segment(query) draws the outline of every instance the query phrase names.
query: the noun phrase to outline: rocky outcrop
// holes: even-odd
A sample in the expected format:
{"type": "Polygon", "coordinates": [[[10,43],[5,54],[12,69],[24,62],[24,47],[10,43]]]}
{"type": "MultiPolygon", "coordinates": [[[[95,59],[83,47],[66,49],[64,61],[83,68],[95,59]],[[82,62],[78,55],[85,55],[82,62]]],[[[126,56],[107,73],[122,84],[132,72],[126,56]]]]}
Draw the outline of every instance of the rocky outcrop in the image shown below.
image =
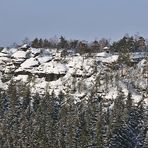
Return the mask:
{"type": "Polygon", "coordinates": [[[30,83],[31,91],[34,95],[36,92],[40,92],[40,94],[44,94],[47,89],[50,93],[53,91],[57,94],[62,91],[64,93],[74,98],[76,102],[89,98],[93,95],[96,99],[98,95],[99,96],[103,96],[107,100],[104,100],[104,105],[108,108],[112,104],[114,99],[118,96],[119,90],[122,90],[126,97],[130,91],[132,93],[132,97],[136,104],[144,96],[147,100],[147,69],[147,61],[144,59],[137,64],[136,66],[132,67],[128,67],[122,64],[117,63],[118,55],[113,55],[109,54],[99,53],[95,56],[91,57],[82,56],[78,55],[67,55],[61,58],[58,52],[56,55],[56,50],[50,49],[36,49],[25,45],[19,48],[18,49],[14,48],[10,49],[4,48],[0,54],[0,69],[1,73],[0,88],[2,89],[7,87],[12,79],[21,81],[23,83],[30,83]],[[29,82],[26,77],[29,77],[29,82]]]}

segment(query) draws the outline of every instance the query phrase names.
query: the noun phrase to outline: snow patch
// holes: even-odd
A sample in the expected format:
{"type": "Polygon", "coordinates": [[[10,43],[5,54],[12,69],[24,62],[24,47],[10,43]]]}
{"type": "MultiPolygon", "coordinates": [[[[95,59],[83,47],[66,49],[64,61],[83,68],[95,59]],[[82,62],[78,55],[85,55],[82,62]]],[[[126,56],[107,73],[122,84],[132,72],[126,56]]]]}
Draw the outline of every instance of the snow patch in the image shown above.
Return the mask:
{"type": "Polygon", "coordinates": [[[13,58],[17,59],[21,58],[25,59],[26,57],[26,52],[24,51],[18,51],[13,54],[12,55],[13,58]]]}
{"type": "Polygon", "coordinates": [[[22,66],[20,67],[24,69],[27,68],[25,69],[29,68],[34,67],[39,65],[39,61],[38,63],[37,59],[33,58],[29,58],[31,59],[28,59],[19,66],[22,66]]]}

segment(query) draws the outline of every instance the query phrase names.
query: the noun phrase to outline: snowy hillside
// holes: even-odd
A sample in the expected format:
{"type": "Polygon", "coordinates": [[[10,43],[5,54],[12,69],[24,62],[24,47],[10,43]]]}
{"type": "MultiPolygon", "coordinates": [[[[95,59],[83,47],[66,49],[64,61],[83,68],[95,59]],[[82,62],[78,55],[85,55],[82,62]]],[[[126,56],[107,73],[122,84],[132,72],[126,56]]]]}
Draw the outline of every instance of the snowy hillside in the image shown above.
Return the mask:
{"type": "MultiPolygon", "coordinates": [[[[20,82],[29,85],[31,89],[32,95],[39,93],[40,95],[44,95],[46,91],[53,92],[57,95],[61,92],[69,95],[74,98],[75,102],[81,101],[82,99],[87,100],[91,95],[92,90],[96,96],[104,96],[106,105],[111,107],[114,101],[113,100],[118,96],[119,90],[123,92],[126,97],[130,92],[133,100],[136,103],[144,99],[146,105],[148,105],[147,86],[148,73],[146,68],[147,64],[146,59],[142,59],[139,63],[132,67],[128,67],[124,65],[118,64],[118,54],[114,55],[106,53],[107,52],[98,53],[92,56],[81,56],[77,54],[70,56],[71,55],[62,56],[61,51],[49,49],[38,49],[32,48],[24,45],[17,49],[9,49],[5,48],[1,51],[0,56],[0,70],[1,74],[0,87],[2,90],[6,90],[9,84],[12,79],[19,84],[20,82]]],[[[136,57],[138,56],[136,52],[136,57]]],[[[132,53],[132,58],[134,55],[132,53]]]]}
{"type": "Polygon", "coordinates": [[[130,54],[129,65],[125,62],[118,59],[122,56],[117,53],[113,54],[105,52],[95,53],[91,55],[75,53],[63,54],[63,50],[49,49],[35,49],[25,45],[16,49],[14,48],[10,49],[4,48],[0,54],[0,143],[1,147],[33,147],[70,148],[74,147],[79,148],[109,148],[129,147],[131,148],[147,148],[148,130],[147,114],[148,108],[148,62],[146,57],[133,53],[130,54]]]}

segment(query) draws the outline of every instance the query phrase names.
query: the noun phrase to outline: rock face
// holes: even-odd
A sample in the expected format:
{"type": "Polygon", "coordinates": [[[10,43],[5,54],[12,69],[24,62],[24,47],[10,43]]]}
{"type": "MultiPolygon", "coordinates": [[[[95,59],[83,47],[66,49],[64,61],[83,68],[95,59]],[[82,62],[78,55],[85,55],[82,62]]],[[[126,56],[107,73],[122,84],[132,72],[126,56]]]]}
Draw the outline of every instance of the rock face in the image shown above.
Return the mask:
{"type": "Polygon", "coordinates": [[[98,53],[92,57],[82,56],[75,54],[71,55],[61,56],[58,50],[50,49],[37,49],[24,45],[18,49],[14,48],[10,49],[4,48],[0,54],[0,89],[6,90],[9,84],[12,79],[17,83],[29,83],[32,94],[34,94],[37,92],[42,95],[48,90],[51,94],[53,90],[57,96],[61,91],[65,94],[67,94],[75,98],[75,102],[79,102],[83,99],[87,100],[91,95],[92,91],[96,96],[104,96],[106,99],[104,104],[108,107],[112,105],[113,101],[118,95],[119,90],[122,90],[125,96],[130,92],[135,103],[137,103],[144,98],[146,105],[148,105],[147,98],[147,91],[148,67],[148,62],[143,58],[138,64],[133,67],[128,67],[125,65],[118,65],[118,55],[112,55],[104,52],[102,53],[98,53]],[[31,79],[29,82],[28,78],[31,79]]]}

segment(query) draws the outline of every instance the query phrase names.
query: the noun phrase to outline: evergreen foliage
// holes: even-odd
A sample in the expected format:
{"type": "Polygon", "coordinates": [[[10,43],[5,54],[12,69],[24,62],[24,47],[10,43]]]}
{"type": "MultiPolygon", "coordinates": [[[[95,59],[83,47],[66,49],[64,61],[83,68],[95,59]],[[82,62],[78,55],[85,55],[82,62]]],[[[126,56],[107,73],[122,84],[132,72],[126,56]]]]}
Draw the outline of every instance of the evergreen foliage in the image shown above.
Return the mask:
{"type": "Polygon", "coordinates": [[[87,103],[84,101],[75,104],[70,96],[63,94],[61,91],[58,97],[53,91],[51,95],[47,92],[46,92],[45,96],[41,96],[38,94],[31,96],[29,86],[20,84],[16,85],[13,80],[9,86],[6,95],[1,90],[0,97],[0,143],[1,147],[39,147],[64,148],[68,147],[85,148],[120,148],[145,148],[147,143],[146,138],[146,131],[145,110],[141,104],[138,106],[133,105],[130,94],[129,94],[126,102],[124,101],[125,97],[121,91],[119,91],[119,95],[115,101],[112,109],[104,110],[104,98],[100,97],[96,98],[93,92],[87,103]]]}

